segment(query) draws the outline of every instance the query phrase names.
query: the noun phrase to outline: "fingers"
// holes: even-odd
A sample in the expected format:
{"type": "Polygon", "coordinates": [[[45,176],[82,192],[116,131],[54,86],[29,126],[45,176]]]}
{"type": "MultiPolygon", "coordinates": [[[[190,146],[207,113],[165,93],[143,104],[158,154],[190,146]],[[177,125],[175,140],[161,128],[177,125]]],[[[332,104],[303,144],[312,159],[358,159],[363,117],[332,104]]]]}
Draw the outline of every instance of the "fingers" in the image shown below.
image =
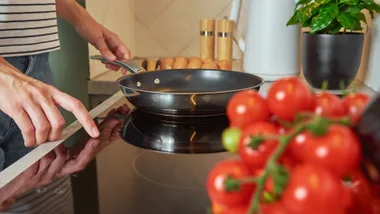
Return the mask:
{"type": "Polygon", "coordinates": [[[115,65],[110,64],[106,64],[106,68],[107,68],[111,70],[116,71],[120,70],[120,67],[115,65]]]}
{"type": "Polygon", "coordinates": [[[35,136],[36,144],[39,145],[43,143],[47,140],[50,129],[50,124],[40,106],[33,100],[28,100],[28,101],[24,103],[24,108],[25,110],[28,114],[34,126],[35,130],[35,136]]]}
{"type": "Polygon", "coordinates": [[[32,123],[28,115],[24,110],[23,108],[16,108],[12,114],[12,117],[20,129],[22,133],[24,140],[24,144],[26,147],[30,147],[36,144],[35,133],[34,125],[32,123]]]}
{"type": "Polygon", "coordinates": [[[100,51],[101,55],[107,59],[107,60],[111,61],[115,61],[117,58],[109,49],[105,41],[106,40],[100,39],[98,40],[97,40],[95,44],[96,48],[100,51]]]}
{"type": "Polygon", "coordinates": [[[77,158],[67,161],[63,168],[61,170],[57,175],[59,177],[77,172],[83,170],[92,159],[94,155],[99,142],[99,139],[90,139],[83,150],[80,153],[77,158]]]}
{"type": "Polygon", "coordinates": [[[49,100],[48,101],[42,102],[41,105],[42,108],[45,113],[46,117],[50,124],[50,130],[48,134],[47,139],[50,141],[54,141],[60,139],[62,131],[65,125],[65,121],[61,114],[53,102],[54,101],[49,100]]]}
{"type": "MultiPolygon", "coordinates": [[[[99,41],[101,48],[105,50],[104,44],[102,43],[105,42],[105,44],[108,48],[107,49],[112,52],[115,57],[115,61],[117,59],[121,60],[130,59],[131,57],[131,53],[130,51],[120,39],[119,37],[110,31],[104,28],[103,30],[104,40],[105,41],[101,42],[99,41]]],[[[112,70],[117,71],[121,68],[120,67],[113,65],[111,65],[107,64],[106,66],[107,68],[112,70]]],[[[108,59],[106,55],[103,55],[103,52],[105,52],[105,51],[101,51],[98,46],[99,52],[100,50],[101,54],[108,59]]],[[[122,74],[126,74],[127,70],[123,69],[121,70],[122,74]]],[[[108,52],[105,53],[108,54],[108,52]]]]}
{"type": "Polygon", "coordinates": [[[52,162],[44,175],[42,176],[40,184],[44,185],[45,184],[50,183],[56,177],[57,173],[61,170],[65,163],[68,157],[68,153],[66,149],[63,144],[60,144],[59,146],[54,149],[55,157],[54,161],[52,162]]]}
{"type": "Polygon", "coordinates": [[[73,113],[74,115],[83,126],[86,131],[91,137],[96,138],[99,136],[99,131],[92,118],[88,111],[86,109],[80,101],[64,93],[57,90],[52,94],[52,95],[55,102],[63,108],[73,113]]]}
{"type": "Polygon", "coordinates": [[[130,59],[130,55],[131,55],[130,51],[124,44],[117,35],[106,29],[104,29],[103,32],[105,40],[106,43],[108,47],[118,59],[130,59]]]}

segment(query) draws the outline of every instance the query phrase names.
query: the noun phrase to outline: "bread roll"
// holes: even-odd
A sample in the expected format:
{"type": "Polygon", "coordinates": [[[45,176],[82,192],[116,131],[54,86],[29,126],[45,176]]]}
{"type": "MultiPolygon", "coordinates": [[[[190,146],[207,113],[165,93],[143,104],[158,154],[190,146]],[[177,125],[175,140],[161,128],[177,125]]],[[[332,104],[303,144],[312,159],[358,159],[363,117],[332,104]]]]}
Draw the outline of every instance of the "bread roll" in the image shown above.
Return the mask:
{"type": "Polygon", "coordinates": [[[188,67],[186,68],[193,69],[198,69],[202,67],[203,63],[203,62],[200,58],[194,57],[190,59],[189,62],[188,67]]]}
{"type": "Polygon", "coordinates": [[[175,61],[173,65],[173,69],[183,69],[187,68],[188,64],[188,62],[186,58],[182,56],[177,56],[175,59],[175,61]]]}
{"type": "Polygon", "coordinates": [[[205,63],[215,62],[214,61],[214,59],[211,59],[209,58],[202,61],[205,63]]]}
{"type": "Polygon", "coordinates": [[[192,61],[196,59],[201,59],[198,57],[195,56],[188,58],[189,63],[191,61],[192,61]]]}
{"type": "Polygon", "coordinates": [[[157,59],[147,59],[147,71],[155,71],[156,69],[157,59]]]}
{"type": "Polygon", "coordinates": [[[173,69],[174,59],[172,58],[166,58],[161,61],[160,69],[163,70],[168,70],[173,69]]]}
{"type": "Polygon", "coordinates": [[[232,70],[232,66],[231,64],[228,60],[222,59],[224,60],[219,60],[217,64],[218,68],[221,70],[232,70]]]}
{"type": "Polygon", "coordinates": [[[201,68],[204,69],[218,69],[217,65],[212,61],[211,62],[207,62],[203,64],[201,68]]]}

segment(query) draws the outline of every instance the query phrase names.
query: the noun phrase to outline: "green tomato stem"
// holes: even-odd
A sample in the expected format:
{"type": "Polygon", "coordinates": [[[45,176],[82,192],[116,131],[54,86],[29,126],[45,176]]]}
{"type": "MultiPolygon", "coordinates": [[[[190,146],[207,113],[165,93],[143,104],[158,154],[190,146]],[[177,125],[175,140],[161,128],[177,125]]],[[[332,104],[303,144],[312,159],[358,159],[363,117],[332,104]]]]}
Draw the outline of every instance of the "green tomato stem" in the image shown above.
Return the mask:
{"type": "Polygon", "coordinates": [[[295,130],[292,132],[279,138],[279,145],[272,155],[271,155],[266,164],[264,174],[257,179],[257,188],[255,193],[251,201],[251,203],[250,207],[248,211],[248,214],[255,214],[259,208],[260,197],[263,190],[266,179],[269,173],[270,168],[273,166],[284,152],[287,146],[291,140],[293,138],[304,130],[306,129],[306,125],[302,124],[296,126],[295,130]]]}

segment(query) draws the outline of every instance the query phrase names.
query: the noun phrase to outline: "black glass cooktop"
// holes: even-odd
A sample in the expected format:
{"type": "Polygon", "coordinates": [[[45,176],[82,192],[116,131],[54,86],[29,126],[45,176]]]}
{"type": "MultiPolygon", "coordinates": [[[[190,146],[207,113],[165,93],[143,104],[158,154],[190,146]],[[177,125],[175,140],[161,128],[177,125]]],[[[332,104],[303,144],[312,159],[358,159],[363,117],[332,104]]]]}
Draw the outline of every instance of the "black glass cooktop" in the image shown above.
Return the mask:
{"type": "Polygon", "coordinates": [[[210,205],[205,188],[208,173],[215,164],[223,159],[234,158],[232,154],[224,152],[220,139],[221,133],[228,124],[226,116],[219,116],[200,118],[172,118],[153,115],[136,110],[130,111],[127,105],[116,105],[99,116],[97,120],[101,135],[98,139],[92,139],[81,129],[52,151],[26,170],[15,179],[0,189],[0,211],[11,213],[25,213],[104,214],[150,214],[154,213],[177,214],[204,214],[210,205]]]}
{"type": "Polygon", "coordinates": [[[130,113],[125,119],[121,135],[126,142],[138,147],[162,152],[177,153],[211,153],[224,151],[223,145],[221,143],[221,134],[226,127],[228,127],[228,121],[225,115],[208,117],[194,118],[175,118],[155,115],[136,110],[130,113]]]}

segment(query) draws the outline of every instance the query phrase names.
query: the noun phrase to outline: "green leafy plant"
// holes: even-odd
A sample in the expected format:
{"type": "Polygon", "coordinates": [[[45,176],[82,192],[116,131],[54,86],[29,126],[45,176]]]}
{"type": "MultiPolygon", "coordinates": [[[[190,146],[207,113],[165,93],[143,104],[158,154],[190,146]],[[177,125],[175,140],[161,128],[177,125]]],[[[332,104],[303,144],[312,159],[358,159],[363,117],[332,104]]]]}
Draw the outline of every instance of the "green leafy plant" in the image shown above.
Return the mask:
{"type": "Polygon", "coordinates": [[[380,6],[372,0],[299,0],[296,5],[295,12],[288,22],[286,26],[299,24],[303,27],[310,27],[310,34],[338,34],[342,28],[345,31],[362,31],[361,21],[367,25],[367,21],[365,16],[362,11],[367,9],[373,19],[375,13],[380,13],[380,6]]]}

